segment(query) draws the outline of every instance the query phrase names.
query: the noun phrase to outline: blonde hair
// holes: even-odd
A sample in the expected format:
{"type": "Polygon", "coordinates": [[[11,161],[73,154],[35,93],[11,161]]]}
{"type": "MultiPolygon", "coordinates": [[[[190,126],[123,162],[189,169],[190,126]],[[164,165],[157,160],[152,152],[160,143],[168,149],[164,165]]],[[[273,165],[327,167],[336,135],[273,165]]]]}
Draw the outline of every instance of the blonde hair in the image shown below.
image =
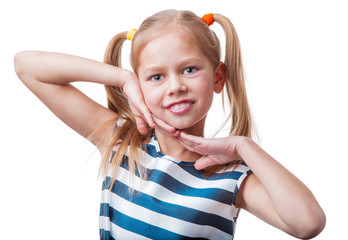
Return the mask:
{"type": "MultiPolygon", "coordinates": [[[[153,39],[159,36],[170,32],[174,32],[184,40],[197,44],[203,53],[210,61],[215,70],[221,61],[220,44],[217,36],[201,18],[189,11],[165,10],[145,19],[134,36],[131,49],[131,66],[136,74],[139,64],[138,57],[146,45],[153,39]]],[[[124,120],[123,124],[119,126],[105,152],[101,166],[101,171],[106,175],[110,163],[112,172],[111,177],[115,178],[118,168],[123,161],[123,157],[129,146],[129,151],[128,164],[130,173],[138,172],[143,179],[145,175],[144,168],[140,162],[140,149],[151,137],[153,130],[149,129],[149,134],[145,136],[140,135],[137,129],[134,117],[129,107],[127,97],[123,92],[122,88],[113,86],[105,86],[108,104],[108,108],[115,112],[124,120]],[[116,153],[109,159],[115,145],[118,147],[116,153]]],[[[251,137],[251,117],[246,93],[239,41],[235,28],[229,19],[219,14],[214,14],[215,21],[220,24],[224,31],[226,38],[226,48],[224,60],[226,71],[226,91],[228,100],[230,107],[231,126],[229,135],[237,135],[251,137]]],[[[122,46],[127,37],[127,32],[122,32],[114,37],[110,42],[105,52],[104,62],[121,68],[121,54],[122,46]]],[[[212,167],[207,170],[208,175],[212,175],[222,168],[240,164],[238,160],[223,166],[216,166],[212,167]]],[[[222,97],[224,101],[224,93],[222,97]]]]}

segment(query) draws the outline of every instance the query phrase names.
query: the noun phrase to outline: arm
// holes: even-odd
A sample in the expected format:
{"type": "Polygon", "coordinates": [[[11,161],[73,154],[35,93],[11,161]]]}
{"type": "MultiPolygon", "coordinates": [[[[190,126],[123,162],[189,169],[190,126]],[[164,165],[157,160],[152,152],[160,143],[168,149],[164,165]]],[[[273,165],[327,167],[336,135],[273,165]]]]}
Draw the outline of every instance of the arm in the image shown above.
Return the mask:
{"type": "Polygon", "coordinates": [[[199,170],[215,164],[224,164],[241,157],[251,169],[253,172],[243,183],[237,197],[237,206],[243,208],[270,224],[290,234],[299,238],[310,238],[315,236],[321,232],[325,225],[325,217],[324,213],[313,195],[307,187],[284,167],[264,151],[255,143],[250,139],[243,137],[230,137],[218,139],[205,139],[182,133],[178,139],[187,149],[208,156],[196,162],[195,167],[199,170]]]}
{"type": "Polygon", "coordinates": [[[244,209],[248,211],[272,225],[296,237],[305,239],[314,237],[320,233],[325,225],[325,215],[320,206],[311,192],[305,185],[283,166],[264,151],[254,142],[247,138],[241,138],[238,142],[236,146],[238,153],[254,173],[246,180],[237,199],[237,204],[244,209]]]}
{"type": "MultiPolygon", "coordinates": [[[[78,81],[91,82],[122,87],[126,88],[129,82],[137,83],[137,76],[132,72],[115,67],[110,65],[87,59],[69,55],[56,53],[27,51],[19,53],[15,56],[15,69],[17,74],[24,84],[60,119],[73,129],[87,139],[96,130],[103,126],[106,127],[105,131],[99,131],[89,140],[100,149],[104,147],[108,142],[111,136],[115,121],[110,121],[118,118],[117,114],[95,102],[74,87],[71,83],[78,81]],[[107,127],[103,125],[110,122],[107,127]]],[[[139,97],[143,94],[137,94],[139,97]]]]}

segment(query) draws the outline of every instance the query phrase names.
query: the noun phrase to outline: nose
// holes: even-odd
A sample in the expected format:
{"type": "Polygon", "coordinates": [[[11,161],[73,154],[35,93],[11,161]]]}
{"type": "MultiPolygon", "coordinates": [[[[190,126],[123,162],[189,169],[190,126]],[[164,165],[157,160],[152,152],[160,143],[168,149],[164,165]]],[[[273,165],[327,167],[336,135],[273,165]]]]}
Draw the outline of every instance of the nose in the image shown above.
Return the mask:
{"type": "Polygon", "coordinates": [[[183,81],[179,76],[171,76],[168,82],[168,92],[167,90],[168,95],[174,95],[183,93],[187,91],[187,87],[185,83],[183,81]]]}

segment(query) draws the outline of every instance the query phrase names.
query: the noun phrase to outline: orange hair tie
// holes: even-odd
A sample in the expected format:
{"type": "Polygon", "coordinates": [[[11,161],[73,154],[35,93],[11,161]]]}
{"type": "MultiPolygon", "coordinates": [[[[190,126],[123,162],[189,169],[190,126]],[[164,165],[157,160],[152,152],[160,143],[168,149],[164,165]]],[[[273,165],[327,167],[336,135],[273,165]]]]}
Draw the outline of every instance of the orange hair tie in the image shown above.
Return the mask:
{"type": "Polygon", "coordinates": [[[213,24],[215,20],[214,19],[214,14],[212,13],[208,14],[207,14],[202,17],[202,20],[208,24],[208,26],[212,25],[213,24]]]}

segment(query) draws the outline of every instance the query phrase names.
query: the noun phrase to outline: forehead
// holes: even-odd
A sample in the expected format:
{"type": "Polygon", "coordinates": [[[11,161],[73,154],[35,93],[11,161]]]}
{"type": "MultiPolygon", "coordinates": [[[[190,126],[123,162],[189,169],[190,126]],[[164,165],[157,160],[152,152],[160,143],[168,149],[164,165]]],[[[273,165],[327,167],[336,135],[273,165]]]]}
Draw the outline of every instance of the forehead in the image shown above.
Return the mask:
{"type": "Polygon", "coordinates": [[[138,57],[139,63],[139,67],[145,65],[172,64],[177,61],[187,58],[194,58],[201,59],[205,57],[201,50],[196,43],[189,40],[183,38],[173,33],[158,36],[149,42],[143,49],[138,57]]]}

